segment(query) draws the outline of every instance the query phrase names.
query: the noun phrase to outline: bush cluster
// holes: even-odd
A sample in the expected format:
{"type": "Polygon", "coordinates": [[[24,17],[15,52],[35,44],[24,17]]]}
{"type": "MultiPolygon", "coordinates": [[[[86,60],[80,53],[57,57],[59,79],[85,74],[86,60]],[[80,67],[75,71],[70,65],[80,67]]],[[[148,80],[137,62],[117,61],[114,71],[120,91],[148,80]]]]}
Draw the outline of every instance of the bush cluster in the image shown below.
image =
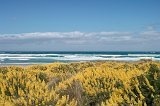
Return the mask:
{"type": "Polygon", "coordinates": [[[0,106],[62,106],[120,106],[118,105],[127,106],[160,106],[160,62],[150,61],[126,62],[104,61],[98,61],[96,62],[58,63],[56,63],[45,65],[41,65],[25,66],[21,67],[15,66],[0,67],[0,106]]]}

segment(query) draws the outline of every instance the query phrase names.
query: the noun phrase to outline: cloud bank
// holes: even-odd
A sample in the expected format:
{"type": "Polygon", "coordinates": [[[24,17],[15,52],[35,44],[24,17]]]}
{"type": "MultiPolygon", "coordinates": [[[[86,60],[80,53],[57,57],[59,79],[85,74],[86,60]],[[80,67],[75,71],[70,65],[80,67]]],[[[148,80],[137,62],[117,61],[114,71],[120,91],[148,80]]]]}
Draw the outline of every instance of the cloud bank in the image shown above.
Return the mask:
{"type": "Polygon", "coordinates": [[[21,44],[22,48],[19,48],[20,50],[27,47],[29,49],[27,50],[36,50],[37,47],[41,48],[42,47],[50,50],[52,45],[53,49],[56,45],[57,50],[68,50],[69,47],[74,50],[74,49],[78,50],[78,47],[81,51],[82,47],[85,50],[91,50],[96,47],[98,51],[99,50],[98,48],[106,50],[111,50],[115,48],[116,51],[117,47],[120,50],[126,49],[127,50],[132,50],[130,49],[137,50],[141,49],[146,50],[153,49],[153,45],[155,49],[155,50],[159,50],[158,44],[159,46],[160,44],[160,32],[153,29],[148,30],[139,32],[120,32],[116,31],[100,32],[82,32],[78,31],[68,32],[39,32],[29,33],[9,34],[0,34],[0,49],[2,50],[15,49],[16,47],[17,46],[21,44]],[[139,45],[139,47],[135,47],[139,45]],[[27,46],[32,46],[30,47],[27,46]],[[7,47],[8,49],[5,48],[7,47]]]}
{"type": "Polygon", "coordinates": [[[87,32],[74,31],[72,32],[39,32],[29,33],[13,34],[1,34],[0,37],[0,41],[1,43],[10,42],[17,43],[19,41],[26,41],[30,43],[32,39],[33,40],[37,42],[46,41],[62,41],[64,43],[70,43],[74,42],[75,44],[81,42],[82,44],[86,42],[96,41],[100,41],[104,40],[109,41],[114,41],[129,40],[131,37],[131,33],[127,32],[87,32]]]}

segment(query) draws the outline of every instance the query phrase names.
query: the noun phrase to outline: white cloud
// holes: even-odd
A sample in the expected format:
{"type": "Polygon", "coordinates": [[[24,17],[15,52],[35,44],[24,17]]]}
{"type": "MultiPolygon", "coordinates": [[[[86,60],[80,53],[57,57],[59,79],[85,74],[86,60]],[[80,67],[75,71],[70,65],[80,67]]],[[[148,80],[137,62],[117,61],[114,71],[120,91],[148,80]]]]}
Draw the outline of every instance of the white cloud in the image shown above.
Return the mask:
{"type": "Polygon", "coordinates": [[[82,42],[80,43],[95,41],[101,41],[102,39],[107,41],[111,40],[110,41],[120,40],[121,41],[125,40],[129,40],[131,36],[130,37],[130,33],[126,32],[87,32],[89,33],[85,32],[73,31],[75,32],[41,32],[29,33],[13,34],[1,34],[0,37],[0,41],[2,42],[9,41],[14,42],[15,40],[15,44],[17,41],[24,41],[24,40],[29,42],[33,40],[39,42],[44,41],[48,41],[50,40],[55,41],[57,40],[65,42],[63,43],[68,42],[73,42],[78,43],[82,42]]]}
{"type": "Polygon", "coordinates": [[[89,50],[90,47],[94,50],[103,49],[108,49],[112,50],[113,48],[118,49],[125,48],[126,50],[134,48],[136,50],[141,49],[156,48],[154,49],[160,48],[156,45],[160,45],[160,32],[156,30],[150,28],[149,30],[138,32],[120,32],[116,31],[96,32],[82,32],[78,31],[68,32],[39,32],[29,33],[9,34],[0,34],[0,50],[5,50],[6,44],[9,49],[9,47],[14,49],[14,51],[16,47],[20,45],[22,47],[18,47],[22,50],[27,47],[29,51],[29,48],[36,48],[34,49],[43,47],[45,50],[49,50],[46,48],[53,48],[51,47],[57,48],[58,51],[60,47],[62,50],[68,50],[73,49],[78,50],[80,49],[89,50]]]}

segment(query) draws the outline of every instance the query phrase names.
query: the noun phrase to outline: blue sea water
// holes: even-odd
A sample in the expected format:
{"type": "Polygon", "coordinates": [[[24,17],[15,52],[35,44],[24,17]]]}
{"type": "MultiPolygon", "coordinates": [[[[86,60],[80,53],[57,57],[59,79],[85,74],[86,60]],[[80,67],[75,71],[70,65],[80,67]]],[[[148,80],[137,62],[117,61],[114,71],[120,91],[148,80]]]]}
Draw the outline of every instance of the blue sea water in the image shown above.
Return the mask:
{"type": "Polygon", "coordinates": [[[70,62],[87,61],[105,60],[128,61],[137,61],[141,59],[149,59],[156,60],[160,61],[160,52],[123,52],[100,52],[96,51],[92,52],[86,51],[87,52],[75,51],[77,52],[71,51],[53,51],[55,52],[49,51],[50,52],[34,51],[27,52],[21,51],[1,51],[0,54],[0,63],[1,65],[18,64],[39,64],[57,62],[70,62]]]}

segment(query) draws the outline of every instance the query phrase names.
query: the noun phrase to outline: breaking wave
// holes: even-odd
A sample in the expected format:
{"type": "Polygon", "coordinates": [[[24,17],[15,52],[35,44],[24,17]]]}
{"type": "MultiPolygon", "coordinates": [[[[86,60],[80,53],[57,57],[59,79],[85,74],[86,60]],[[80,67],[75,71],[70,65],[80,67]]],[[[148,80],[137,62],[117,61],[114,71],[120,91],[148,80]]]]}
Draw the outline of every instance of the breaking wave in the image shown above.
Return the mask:
{"type": "Polygon", "coordinates": [[[87,61],[104,60],[108,60],[125,61],[137,61],[143,59],[147,59],[158,60],[159,62],[160,58],[160,53],[158,52],[140,52],[142,53],[136,52],[132,52],[134,53],[128,52],[62,52],[54,53],[38,52],[34,53],[34,52],[29,53],[23,52],[18,53],[16,52],[10,52],[4,53],[6,52],[0,52],[0,64],[28,64],[43,63],[47,63],[61,61],[65,62],[78,61],[87,61]]]}

